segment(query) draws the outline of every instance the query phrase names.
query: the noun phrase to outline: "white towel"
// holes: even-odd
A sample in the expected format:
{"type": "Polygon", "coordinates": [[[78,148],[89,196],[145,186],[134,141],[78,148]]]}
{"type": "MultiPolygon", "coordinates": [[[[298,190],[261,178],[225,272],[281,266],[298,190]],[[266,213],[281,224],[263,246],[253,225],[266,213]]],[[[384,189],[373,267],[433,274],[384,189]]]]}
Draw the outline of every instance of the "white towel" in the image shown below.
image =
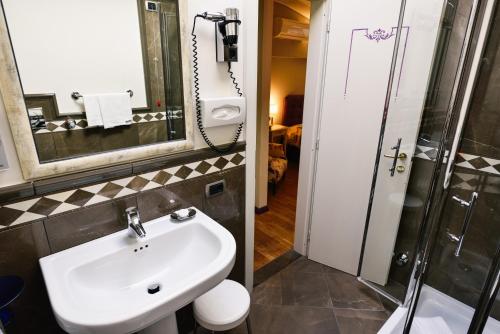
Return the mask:
{"type": "Polygon", "coordinates": [[[132,114],[131,99],[129,93],[118,93],[116,94],[105,94],[99,95],[99,103],[102,120],[105,129],[112,128],[117,126],[128,125],[132,124],[132,114]]]}
{"type": "Polygon", "coordinates": [[[99,102],[99,95],[83,95],[84,106],[85,110],[88,127],[103,126],[103,123],[101,115],[101,110],[99,102]]]}

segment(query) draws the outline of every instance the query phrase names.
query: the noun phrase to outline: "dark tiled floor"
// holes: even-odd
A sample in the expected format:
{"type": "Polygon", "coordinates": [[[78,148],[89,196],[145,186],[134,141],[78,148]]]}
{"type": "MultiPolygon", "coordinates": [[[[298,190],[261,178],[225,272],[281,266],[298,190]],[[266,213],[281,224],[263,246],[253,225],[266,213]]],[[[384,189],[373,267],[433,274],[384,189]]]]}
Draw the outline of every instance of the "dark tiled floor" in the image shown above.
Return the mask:
{"type": "MultiPolygon", "coordinates": [[[[306,259],[302,257],[281,271],[259,285],[255,287],[252,297],[251,321],[254,334],[365,334],[376,333],[392,312],[382,304],[381,296],[359,282],[355,277],[306,259]]],[[[243,334],[247,332],[244,324],[227,333],[234,334],[243,334]]],[[[209,333],[200,329],[199,334],[209,333]]],[[[390,308],[390,303],[383,302],[390,308]]]]}

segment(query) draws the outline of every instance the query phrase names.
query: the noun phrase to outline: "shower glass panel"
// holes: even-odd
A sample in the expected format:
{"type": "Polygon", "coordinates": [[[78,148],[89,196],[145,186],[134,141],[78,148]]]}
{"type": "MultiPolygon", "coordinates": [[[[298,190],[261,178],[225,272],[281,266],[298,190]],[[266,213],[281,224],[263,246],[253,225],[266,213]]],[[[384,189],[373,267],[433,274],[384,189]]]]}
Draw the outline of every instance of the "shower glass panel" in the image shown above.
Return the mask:
{"type": "MultiPolygon", "coordinates": [[[[407,1],[403,33],[398,56],[398,79],[394,85],[384,141],[390,141],[391,136],[395,138],[404,134],[400,152],[408,154],[408,159],[398,161],[398,166],[403,166],[406,170],[391,177],[383,178],[388,159],[382,156],[374,196],[373,207],[369,221],[360,276],[365,283],[383,293],[393,300],[403,304],[411,277],[416,246],[423,219],[428,192],[433,182],[433,171],[440,162],[436,160],[439,144],[442,139],[447,117],[454,108],[456,101],[455,96],[459,86],[465,55],[468,44],[468,29],[473,11],[473,1],[442,0],[427,2],[427,6],[434,2],[433,15],[429,15],[431,8],[426,7],[415,1],[407,1]],[[401,197],[402,201],[399,211],[390,212],[391,217],[387,217],[389,203],[396,203],[401,197]],[[381,244],[390,244],[393,248],[387,248],[388,252],[381,256],[381,244]],[[385,197],[380,190],[385,183],[391,186],[385,197]],[[434,45],[426,44],[419,40],[419,36],[426,36],[427,43],[432,40],[434,45]],[[397,179],[403,179],[404,186],[396,188],[397,179]],[[407,130],[413,127],[416,131],[411,136],[407,130]],[[393,234],[392,245],[387,238],[389,234],[393,234]],[[418,50],[428,49],[427,55],[418,50]],[[422,91],[417,91],[416,86],[422,87],[422,91]],[[425,26],[420,22],[427,22],[429,26],[425,26]],[[397,219],[388,226],[387,222],[397,219]],[[430,24],[438,31],[432,31],[430,24]],[[418,75],[411,69],[418,69],[418,75]],[[416,78],[422,78],[418,83],[416,78]]],[[[384,146],[382,154],[391,155],[390,149],[384,146]]]]}
{"type": "Polygon", "coordinates": [[[406,286],[389,278],[390,268],[393,260],[410,267],[410,254],[398,254],[394,256],[394,246],[401,221],[401,214],[405,207],[416,209],[423,206],[426,197],[409,195],[407,186],[415,160],[413,155],[418,144],[418,133],[425,104],[427,84],[432,74],[432,66],[442,19],[443,0],[426,1],[408,0],[401,3],[404,11],[400,15],[400,39],[396,41],[396,57],[393,61],[394,79],[390,81],[391,87],[389,104],[386,108],[382,126],[382,135],[379,145],[379,154],[375,169],[375,178],[373,179],[371,199],[367,214],[367,230],[360,274],[365,284],[384,291],[402,301],[406,286]]]}
{"type": "Polygon", "coordinates": [[[491,328],[494,326],[495,320],[498,320],[500,315],[500,292],[499,287],[500,283],[498,281],[500,273],[499,268],[500,270],[500,263],[498,263],[497,271],[493,276],[496,280],[496,282],[493,282],[492,290],[493,294],[488,303],[487,307],[490,308],[490,313],[486,315],[488,316],[487,319],[478,319],[478,326],[482,327],[485,321],[485,328],[491,328]],[[493,292],[496,288],[496,293],[493,292]],[[496,278],[495,276],[496,273],[496,278]]]}
{"type": "MultiPolygon", "coordinates": [[[[425,208],[424,203],[433,181],[433,173],[436,163],[436,157],[439,143],[442,139],[445,123],[447,116],[454,108],[457,102],[455,96],[461,79],[460,75],[467,46],[467,29],[473,14],[473,1],[463,1],[454,0],[446,2],[446,7],[442,19],[439,38],[428,88],[421,124],[405,201],[409,203],[403,209],[394,251],[395,256],[392,261],[389,276],[390,281],[406,287],[412,274],[412,263],[400,261],[403,255],[410,259],[415,258],[415,250],[425,208]]],[[[404,300],[405,295],[397,295],[400,300],[404,300]]]]}
{"type": "MultiPolygon", "coordinates": [[[[456,155],[449,158],[455,163],[449,186],[436,201],[441,204],[434,212],[433,220],[437,221],[436,235],[434,240],[429,263],[423,278],[423,286],[417,300],[415,316],[411,317],[411,333],[451,333],[455,334],[468,333],[471,322],[477,309],[482,309],[484,301],[480,298],[491,281],[491,271],[497,259],[497,250],[500,245],[500,43],[500,6],[492,7],[492,2],[486,2],[493,10],[493,18],[489,32],[486,36],[486,42],[475,84],[471,93],[465,92],[463,105],[467,107],[467,116],[462,128],[457,129],[460,141],[456,155]]],[[[483,333],[500,333],[500,310],[498,300],[493,308],[483,333]]]]}

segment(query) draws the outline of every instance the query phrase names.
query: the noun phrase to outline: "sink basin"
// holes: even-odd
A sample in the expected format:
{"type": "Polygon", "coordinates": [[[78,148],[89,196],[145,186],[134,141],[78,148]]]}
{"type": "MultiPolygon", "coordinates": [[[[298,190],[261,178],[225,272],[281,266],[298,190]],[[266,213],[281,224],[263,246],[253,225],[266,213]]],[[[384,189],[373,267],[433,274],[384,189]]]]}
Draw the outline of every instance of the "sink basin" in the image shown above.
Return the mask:
{"type": "Polygon", "coordinates": [[[96,333],[103,334],[132,333],[145,329],[145,334],[149,327],[168,317],[175,322],[175,311],[186,305],[218,284],[227,277],[234,264],[236,246],[233,236],[223,227],[197,209],[196,217],[180,223],[171,220],[169,215],[143,224],[147,234],[145,238],[137,239],[129,237],[127,229],[40,259],[41,266],[51,304],[59,325],[69,333],[96,333]]]}

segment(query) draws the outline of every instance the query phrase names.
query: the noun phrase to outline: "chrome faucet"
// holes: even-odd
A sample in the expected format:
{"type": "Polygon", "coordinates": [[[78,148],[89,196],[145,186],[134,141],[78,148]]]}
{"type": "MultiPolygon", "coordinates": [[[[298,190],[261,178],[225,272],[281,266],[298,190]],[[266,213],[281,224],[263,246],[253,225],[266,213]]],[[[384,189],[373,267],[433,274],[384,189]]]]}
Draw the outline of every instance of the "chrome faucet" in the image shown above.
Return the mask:
{"type": "Polygon", "coordinates": [[[140,220],[140,218],[138,210],[136,207],[130,207],[126,209],[127,220],[128,222],[128,232],[130,237],[136,237],[143,238],[146,236],[146,232],[140,220]]]}

